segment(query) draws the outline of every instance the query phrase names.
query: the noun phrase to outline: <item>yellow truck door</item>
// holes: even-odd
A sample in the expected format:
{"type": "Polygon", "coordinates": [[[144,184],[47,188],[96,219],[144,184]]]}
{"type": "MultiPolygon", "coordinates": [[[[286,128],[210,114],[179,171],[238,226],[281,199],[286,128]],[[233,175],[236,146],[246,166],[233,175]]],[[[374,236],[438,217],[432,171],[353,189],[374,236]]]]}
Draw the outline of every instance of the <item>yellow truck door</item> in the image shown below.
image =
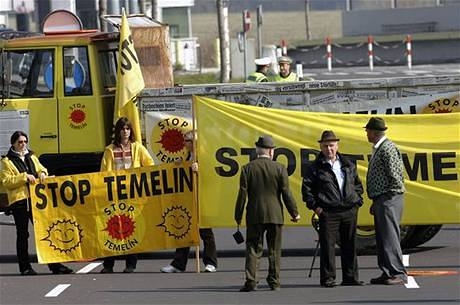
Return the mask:
{"type": "Polygon", "coordinates": [[[3,68],[8,70],[9,79],[4,81],[9,81],[8,92],[3,92],[4,96],[0,110],[0,132],[1,136],[0,141],[0,154],[4,154],[10,147],[9,138],[14,131],[19,130],[26,132],[29,136],[29,147],[39,155],[43,153],[48,153],[53,154],[58,152],[58,139],[57,102],[55,83],[46,81],[45,73],[54,73],[52,68],[55,58],[56,50],[52,48],[44,48],[42,49],[20,49],[10,50],[2,54],[2,62],[3,68]]]}

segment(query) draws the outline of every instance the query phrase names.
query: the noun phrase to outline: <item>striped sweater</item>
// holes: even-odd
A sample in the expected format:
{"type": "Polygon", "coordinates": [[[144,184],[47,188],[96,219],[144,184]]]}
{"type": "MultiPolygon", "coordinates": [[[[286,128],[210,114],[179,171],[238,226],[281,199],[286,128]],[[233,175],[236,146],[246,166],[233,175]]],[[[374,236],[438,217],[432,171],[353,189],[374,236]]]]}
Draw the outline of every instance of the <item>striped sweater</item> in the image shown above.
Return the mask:
{"type": "Polygon", "coordinates": [[[367,183],[366,185],[368,198],[373,199],[380,195],[387,193],[397,193],[401,194],[405,192],[403,172],[403,164],[400,151],[394,143],[386,138],[374,153],[370,161],[366,179],[367,183]]]}

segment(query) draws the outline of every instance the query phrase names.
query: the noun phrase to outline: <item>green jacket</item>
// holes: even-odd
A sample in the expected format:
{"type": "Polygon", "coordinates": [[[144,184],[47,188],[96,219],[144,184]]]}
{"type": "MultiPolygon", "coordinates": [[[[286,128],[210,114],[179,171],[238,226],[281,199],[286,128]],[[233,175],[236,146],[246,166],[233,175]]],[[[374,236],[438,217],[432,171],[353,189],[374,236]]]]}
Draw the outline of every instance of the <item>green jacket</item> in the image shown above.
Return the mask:
{"type": "Polygon", "coordinates": [[[277,82],[295,82],[299,81],[299,78],[297,74],[293,72],[289,72],[291,73],[286,77],[282,77],[279,73],[270,78],[270,81],[277,82]]]}
{"type": "Polygon", "coordinates": [[[290,190],[289,185],[287,170],[283,165],[266,157],[260,157],[252,161],[242,167],[240,179],[240,186],[235,208],[234,218],[237,223],[241,223],[242,216],[246,205],[246,225],[255,224],[284,224],[283,207],[283,202],[292,218],[295,218],[298,214],[297,206],[290,190]]]}
{"type": "Polygon", "coordinates": [[[248,77],[246,81],[247,83],[254,82],[268,82],[268,79],[266,75],[262,73],[258,72],[252,72],[248,77]]]}

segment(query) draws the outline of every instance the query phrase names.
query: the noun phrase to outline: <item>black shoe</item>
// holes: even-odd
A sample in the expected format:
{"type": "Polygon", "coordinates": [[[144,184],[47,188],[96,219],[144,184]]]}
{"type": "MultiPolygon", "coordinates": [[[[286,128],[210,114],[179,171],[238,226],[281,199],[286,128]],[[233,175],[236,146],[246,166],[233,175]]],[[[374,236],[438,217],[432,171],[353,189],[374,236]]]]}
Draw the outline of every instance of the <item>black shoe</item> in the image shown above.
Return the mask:
{"type": "Polygon", "coordinates": [[[109,273],[113,273],[113,268],[104,267],[104,268],[99,272],[104,274],[109,273]]]}
{"type": "Polygon", "coordinates": [[[253,287],[245,285],[242,287],[241,287],[239,291],[242,292],[249,292],[257,290],[256,287],[253,287]]]}
{"type": "Polygon", "coordinates": [[[123,273],[133,273],[135,269],[134,267],[126,267],[123,271],[123,273]]]}
{"type": "Polygon", "coordinates": [[[53,274],[70,274],[74,272],[73,270],[63,265],[59,266],[58,268],[51,270],[53,274]]]}
{"type": "Polygon", "coordinates": [[[340,284],[343,286],[362,286],[367,285],[362,281],[354,280],[352,281],[344,281],[340,284]]]}
{"type": "Polygon", "coordinates": [[[373,278],[370,280],[371,285],[372,284],[381,284],[381,285],[385,284],[385,282],[388,278],[384,276],[379,276],[381,277],[373,278]]]}
{"type": "Polygon", "coordinates": [[[335,281],[331,280],[332,281],[327,281],[323,283],[321,283],[321,286],[327,288],[332,288],[337,286],[337,283],[335,281]]]}
{"type": "Polygon", "coordinates": [[[21,272],[21,275],[26,276],[38,275],[37,274],[37,273],[34,269],[30,268],[27,269],[21,272]]]}

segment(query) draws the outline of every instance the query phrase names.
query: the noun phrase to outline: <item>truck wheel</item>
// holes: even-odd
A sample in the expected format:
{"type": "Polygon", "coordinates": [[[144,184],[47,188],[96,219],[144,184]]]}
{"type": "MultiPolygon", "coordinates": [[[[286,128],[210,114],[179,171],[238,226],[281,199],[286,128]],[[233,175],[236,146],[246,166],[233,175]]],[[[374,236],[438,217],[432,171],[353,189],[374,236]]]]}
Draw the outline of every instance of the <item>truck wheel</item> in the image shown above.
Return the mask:
{"type": "Polygon", "coordinates": [[[440,230],[442,226],[443,225],[420,225],[416,226],[413,227],[415,227],[413,232],[411,236],[408,240],[406,240],[404,244],[401,241],[401,246],[404,248],[413,248],[423,244],[427,242],[435,236],[440,230]]]}
{"type": "MultiPolygon", "coordinates": [[[[356,247],[358,254],[366,254],[370,252],[374,252],[376,247],[375,234],[375,230],[374,226],[358,226],[357,230],[356,239],[356,247]]],[[[400,226],[401,234],[401,244],[404,249],[403,245],[407,243],[407,242],[411,237],[415,230],[417,226],[400,226]]]]}

